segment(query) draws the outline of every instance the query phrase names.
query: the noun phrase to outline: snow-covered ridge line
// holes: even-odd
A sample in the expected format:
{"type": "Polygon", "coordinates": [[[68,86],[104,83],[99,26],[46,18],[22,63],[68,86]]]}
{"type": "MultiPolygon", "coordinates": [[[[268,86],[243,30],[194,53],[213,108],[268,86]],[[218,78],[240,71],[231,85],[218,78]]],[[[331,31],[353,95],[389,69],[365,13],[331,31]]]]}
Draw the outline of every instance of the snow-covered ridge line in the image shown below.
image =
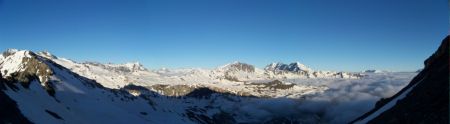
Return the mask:
{"type": "MultiPolygon", "coordinates": [[[[48,52],[39,52],[35,54],[30,51],[8,50],[5,54],[12,54],[12,56],[4,56],[0,61],[10,60],[15,62],[9,63],[22,63],[23,53],[28,53],[48,59],[80,75],[96,81],[106,87],[114,89],[119,89],[130,84],[146,87],[151,87],[157,85],[181,86],[179,85],[194,86],[199,85],[210,88],[220,90],[226,90],[226,92],[234,93],[247,94],[257,96],[286,97],[300,97],[301,95],[320,92],[326,89],[316,86],[305,86],[295,85],[292,87],[284,89],[261,89],[259,85],[250,85],[250,84],[271,82],[277,80],[281,81],[280,87],[283,87],[284,83],[288,86],[291,79],[303,79],[316,78],[331,79],[335,78],[346,79],[357,79],[363,75],[341,72],[337,72],[315,71],[298,62],[293,63],[286,67],[280,63],[272,69],[278,69],[280,73],[274,73],[274,71],[269,69],[260,69],[256,68],[252,65],[240,62],[235,62],[221,66],[215,69],[197,69],[171,70],[167,69],[156,71],[145,69],[143,65],[137,62],[133,63],[119,64],[104,64],[96,62],[86,62],[80,63],[60,57],[55,56],[48,52]],[[12,59],[3,59],[6,57],[12,59]]],[[[13,68],[0,68],[11,72],[10,70],[18,71],[21,69],[20,64],[6,64],[7,66],[14,65],[13,68]]],[[[186,91],[175,92],[179,89],[169,90],[174,93],[167,94],[179,94],[186,91]]]]}
{"type": "MultiPolygon", "coordinates": [[[[275,62],[267,65],[265,68],[261,69],[257,68],[250,64],[244,63],[245,62],[234,61],[234,62],[226,64],[222,66],[217,67],[216,69],[212,69],[212,70],[221,71],[225,71],[230,69],[234,69],[237,67],[240,67],[240,69],[235,69],[237,70],[247,69],[244,71],[262,70],[268,72],[282,73],[285,72],[297,73],[306,72],[314,73],[315,72],[319,74],[320,73],[338,73],[340,72],[324,71],[314,71],[314,70],[299,62],[294,62],[289,64],[285,64],[281,62],[275,62]]],[[[83,62],[81,63],[100,65],[112,67],[121,67],[134,68],[137,70],[147,70],[155,72],[163,70],[168,71],[166,70],[170,70],[166,68],[151,70],[146,68],[139,62],[130,62],[122,64],[103,63],[95,62],[83,62]]],[[[77,62],[63,58],[62,58],[55,56],[47,51],[42,51],[44,52],[38,52],[38,55],[51,59],[63,59],[77,63],[77,62]]],[[[174,69],[176,71],[180,69],[174,69]]],[[[343,72],[341,73],[345,73],[347,72],[343,72]]],[[[205,69],[208,70],[210,69],[205,69]]]]}
{"type": "Polygon", "coordinates": [[[7,77],[11,75],[12,73],[16,72],[21,71],[26,68],[23,66],[27,63],[22,63],[25,57],[26,58],[31,58],[32,56],[30,53],[30,51],[13,49],[8,49],[7,51],[3,52],[0,58],[0,70],[3,74],[3,77],[7,77]]]}
{"type": "MultiPolygon", "coordinates": [[[[233,65],[234,66],[238,65],[242,67],[243,66],[241,65],[249,67],[251,71],[252,69],[251,68],[258,70],[278,72],[290,72],[294,73],[303,72],[309,72],[314,73],[312,72],[325,73],[338,73],[340,72],[324,71],[314,71],[314,70],[299,62],[295,62],[288,64],[286,64],[279,62],[268,64],[264,69],[260,69],[253,66],[253,65],[237,61],[234,61],[234,62],[220,66],[212,70],[224,70],[233,69],[233,65]]],[[[121,67],[136,68],[140,70],[145,70],[154,71],[154,72],[162,69],[159,69],[151,70],[144,67],[141,63],[137,62],[130,62],[122,64],[103,63],[95,62],[82,62],[84,63],[101,65],[115,67],[121,67]]],[[[42,52],[40,52],[37,54],[47,58],[54,59],[64,59],[69,61],[73,61],[63,58],[57,57],[46,51],[42,52]]],[[[178,69],[173,69],[176,70],[180,70],[178,69]]],[[[165,69],[163,70],[167,70],[169,69],[165,69]]],[[[206,69],[204,70],[208,70],[210,69],[206,69]]]]}

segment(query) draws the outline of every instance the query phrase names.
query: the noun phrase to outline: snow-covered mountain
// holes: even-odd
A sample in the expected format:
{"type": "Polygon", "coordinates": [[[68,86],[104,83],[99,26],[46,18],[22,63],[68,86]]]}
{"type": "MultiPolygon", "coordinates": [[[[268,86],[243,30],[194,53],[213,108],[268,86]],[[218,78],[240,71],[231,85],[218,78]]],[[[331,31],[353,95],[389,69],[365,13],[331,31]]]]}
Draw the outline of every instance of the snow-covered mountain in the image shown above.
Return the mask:
{"type": "Polygon", "coordinates": [[[309,78],[343,78],[347,79],[349,78],[353,79],[360,78],[364,75],[358,74],[345,72],[341,72],[321,71],[314,71],[314,70],[299,62],[295,62],[290,64],[284,64],[280,62],[276,62],[278,63],[273,63],[266,66],[264,69],[266,72],[266,74],[271,75],[272,78],[290,78],[295,77],[300,78],[298,77],[309,78]]]}
{"type": "MultiPolygon", "coordinates": [[[[5,80],[1,83],[2,91],[15,101],[22,114],[30,121],[34,123],[106,123],[126,123],[131,119],[137,123],[165,122],[176,123],[187,123],[181,119],[171,120],[158,120],[157,114],[152,117],[145,114],[155,110],[148,104],[148,100],[130,94],[121,89],[109,89],[104,87],[93,80],[81,76],[72,72],[68,69],[53,62],[48,59],[28,51],[9,50],[2,55],[2,59],[0,60],[2,73],[6,74],[1,76],[5,80]]],[[[174,113],[163,116],[175,118],[179,118],[181,116],[174,113]]],[[[162,116],[158,119],[164,119],[162,116]]]]}
{"type": "MultiPolygon", "coordinates": [[[[252,65],[240,62],[235,62],[218,67],[215,69],[180,69],[170,70],[168,69],[152,70],[145,69],[140,63],[114,64],[105,64],[90,62],[79,63],[64,58],[45,56],[50,53],[40,53],[38,54],[61,65],[68,68],[72,71],[76,73],[99,82],[106,87],[116,89],[123,87],[131,83],[135,85],[147,87],[156,87],[161,94],[168,95],[181,95],[187,93],[189,90],[165,92],[161,89],[160,85],[168,85],[169,87],[182,85],[184,87],[206,87],[226,92],[244,94],[254,96],[265,96],[288,97],[298,97],[304,94],[305,89],[325,89],[318,87],[307,87],[299,85],[295,85],[291,88],[274,92],[270,90],[260,90],[258,83],[265,83],[277,80],[282,81],[287,84],[293,83],[284,80],[288,79],[327,78],[332,78],[355,79],[359,78],[363,75],[341,72],[315,72],[308,68],[308,73],[274,73],[270,70],[266,69],[265,70],[257,68],[252,65]],[[312,75],[310,76],[305,76],[305,74],[312,75]]],[[[299,66],[303,69],[307,67],[299,63],[295,63],[291,66],[299,66]]],[[[293,67],[293,71],[300,71],[294,67],[293,67]]],[[[316,90],[317,92],[321,92],[320,90],[316,90]]]]}
{"type": "Polygon", "coordinates": [[[266,66],[265,70],[274,72],[275,73],[291,72],[294,73],[307,73],[313,70],[309,68],[299,62],[292,63],[288,65],[289,64],[284,64],[280,62],[277,63],[273,63],[266,66]]]}
{"type": "MultiPolygon", "coordinates": [[[[151,70],[144,68],[140,63],[114,64],[105,64],[93,62],[77,62],[53,55],[48,52],[40,52],[36,54],[31,51],[9,49],[0,56],[0,101],[11,101],[9,102],[0,102],[0,121],[7,123],[78,123],[127,123],[131,122],[136,123],[276,123],[280,122],[293,123],[316,123],[323,122],[340,123],[322,112],[307,110],[303,107],[316,98],[328,97],[336,91],[341,92],[342,87],[352,87],[356,84],[377,85],[381,82],[391,83],[397,82],[393,87],[399,87],[417,73],[381,74],[314,71],[299,63],[290,64],[288,67],[274,66],[270,69],[259,69],[249,64],[239,62],[235,62],[213,69],[169,69],[151,70]],[[274,70],[286,71],[282,73],[274,73],[274,70]],[[5,116],[12,113],[13,117],[5,116]]],[[[331,97],[326,103],[339,104],[344,103],[348,100],[357,101],[357,97],[348,99],[331,97]]],[[[380,98],[390,94],[378,89],[377,91],[363,94],[373,94],[375,98],[380,98]]],[[[360,92],[365,90],[346,90],[343,92],[360,92]]],[[[362,112],[366,109],[358,110],[349,109],[354,113],[362,112]]],[[[354,116],[348,116],[346,122],[354,116]]],[[[374,105],[376,100],[372,100],[374,105]]]]}

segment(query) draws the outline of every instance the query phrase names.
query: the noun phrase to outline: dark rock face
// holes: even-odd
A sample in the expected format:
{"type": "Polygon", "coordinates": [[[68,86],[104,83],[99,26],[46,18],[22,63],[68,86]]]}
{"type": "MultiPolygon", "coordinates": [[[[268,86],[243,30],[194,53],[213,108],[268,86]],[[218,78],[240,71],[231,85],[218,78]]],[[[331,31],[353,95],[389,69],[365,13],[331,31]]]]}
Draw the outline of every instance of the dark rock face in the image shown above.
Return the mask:
{"type": "Polygon", "coordinates": [[[377,102],[375,109],[374,109],[360,117],[352,123],[367,117],[371,114],[379,109],[407,90],[409,88],[415,85],[411,91],[406,96],[406,97],[400,100],[391,108],[385,111],[373,119],[369,123],[397,124],[398,123],[421,123],[425,124],[432,123],[436,123],[445,124],[449,123],[449,58],[449,36],[446,37],[442,43],[438,50],[430,57],[425,62],[425,67],[407,86],[394,96],[390,98],[383,99],[377,102]]]}

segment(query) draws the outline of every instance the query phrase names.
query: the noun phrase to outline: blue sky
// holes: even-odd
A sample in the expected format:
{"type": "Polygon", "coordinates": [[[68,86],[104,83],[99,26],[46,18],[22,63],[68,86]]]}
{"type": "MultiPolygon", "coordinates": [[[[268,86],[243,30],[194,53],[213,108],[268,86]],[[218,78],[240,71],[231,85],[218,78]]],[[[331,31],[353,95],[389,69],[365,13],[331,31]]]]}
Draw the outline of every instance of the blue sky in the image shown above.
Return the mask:
{"type": "Polygon", "coordinates": [[[139,61],[149,68],[154,69],[165,67],[171,68],[194,67],[212,68],[234,61],[241,61],[262,67],[272,62],[282,62],[286,63],[299,61],[315,69],[342,71],[358,71],[368,69],[382,69],[398,71],[406,71],[415,70],[422,67],[424,60],[435,51],[444,37],[448,35],[449,22],[448,0],[345,0],[341,1],[331,0],[173,0],[44,0],[40,1],[30,0],[0,0],[0,49],[14,48],[38,51],[47,50],[56,55],[79,61],[91,61],[121,63],[132,61],[139,61]]]}

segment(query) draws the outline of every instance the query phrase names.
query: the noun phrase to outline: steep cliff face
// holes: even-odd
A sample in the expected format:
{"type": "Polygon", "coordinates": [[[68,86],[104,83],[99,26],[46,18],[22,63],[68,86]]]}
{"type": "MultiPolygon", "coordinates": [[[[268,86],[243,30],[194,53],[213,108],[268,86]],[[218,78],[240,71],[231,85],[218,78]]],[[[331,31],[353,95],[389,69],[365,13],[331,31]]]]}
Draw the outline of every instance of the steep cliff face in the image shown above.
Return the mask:
{"type": "Polygon", "coordinates": [[[425,68],[402,90],[391,98],[382,99],[378,101],[374,109],[365,114],[354,121],[352,123],[395,123],[445,123],[445,124],[449,123],[449,50],[449,35],[443,41],[441,45],[435,53],[424,62],[425,68]]]}

